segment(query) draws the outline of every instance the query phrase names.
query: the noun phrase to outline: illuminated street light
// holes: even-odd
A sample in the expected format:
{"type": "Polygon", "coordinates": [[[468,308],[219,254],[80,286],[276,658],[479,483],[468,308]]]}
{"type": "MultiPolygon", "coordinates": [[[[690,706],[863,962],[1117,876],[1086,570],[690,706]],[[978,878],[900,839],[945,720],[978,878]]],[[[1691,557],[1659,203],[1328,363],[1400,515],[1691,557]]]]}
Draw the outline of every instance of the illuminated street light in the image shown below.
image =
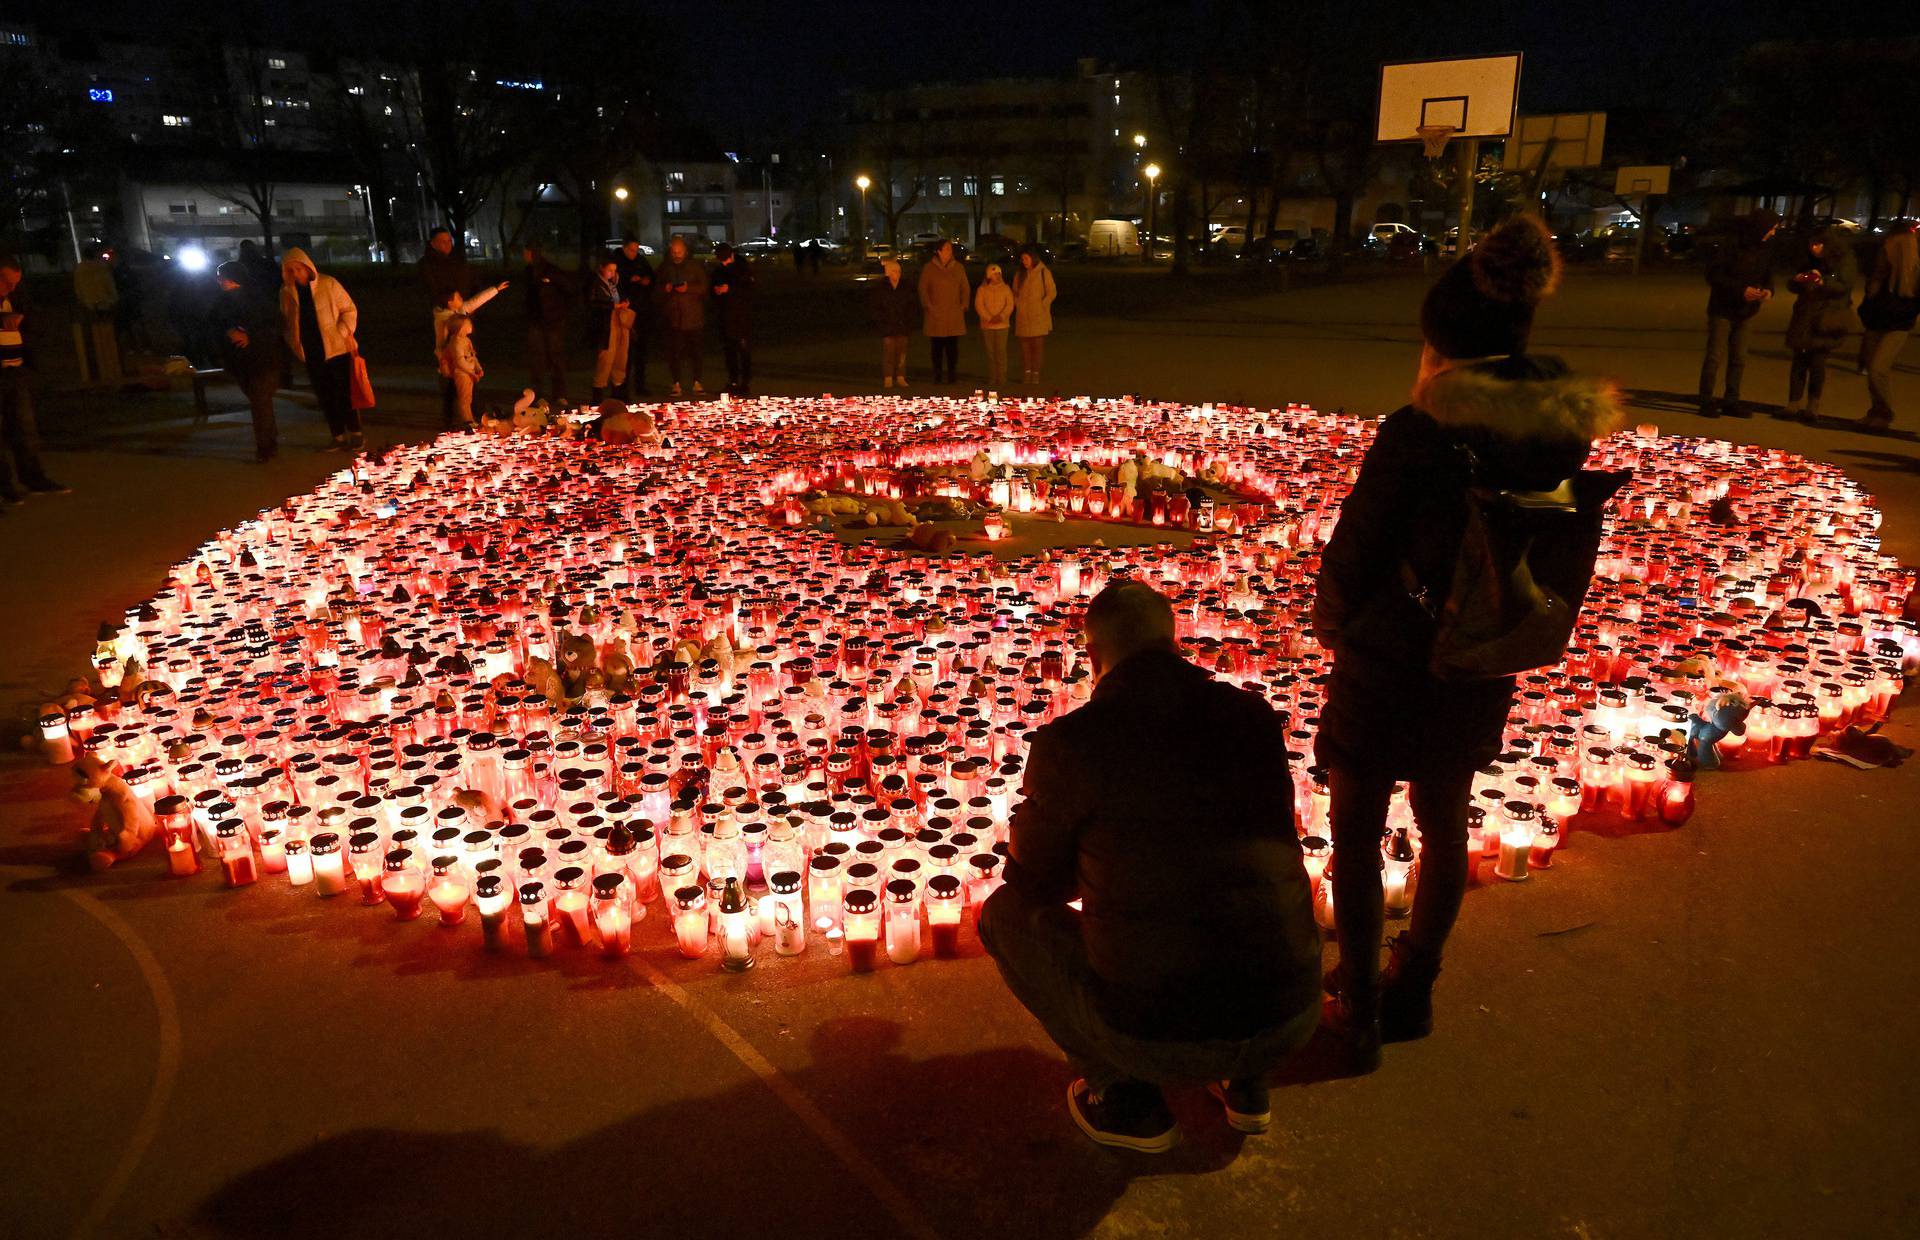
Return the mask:
{"type": "Polygon", "coordinates": [[[1156,182],[1162,170],[1157,163],[1149,163],[1141,170],[1148,181],[1147,228],[1147,236],[1143,244],[1143,262],[1149,264],[1153,261],[1154,225],[1157,203],[1156,182]]]}
{"type": "Polygon", "coordinates": [[[1133,142],[1136,148],[1144,149],[1147,143],[1147,135],[1143,132],[1136,132],[1133,136],[1133,142]]]}
{"type": "Polygon", "coordinates": [[[861,194],[859,250],[859,257],[865,259],[869,238],[869,232],[867,206],[867,193],[872,183],[871,179],[864,173],[857,176],[854,182],[861,194]]]}
{"type": "Polygon", "coordinates": [[[616,188],[613,192],[615,199],[621,202],[627,201],[629,197],[629,191],[624,186],[616,188]]]}

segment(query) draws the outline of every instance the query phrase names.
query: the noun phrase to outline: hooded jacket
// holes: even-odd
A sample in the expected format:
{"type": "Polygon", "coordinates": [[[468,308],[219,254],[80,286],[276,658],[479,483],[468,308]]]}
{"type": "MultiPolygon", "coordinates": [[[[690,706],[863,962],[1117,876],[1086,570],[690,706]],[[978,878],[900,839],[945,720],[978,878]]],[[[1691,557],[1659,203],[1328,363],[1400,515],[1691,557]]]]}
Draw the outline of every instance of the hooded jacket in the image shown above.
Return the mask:
{"type": "Polygon", "coordinates": [[[974,306],[982,330],[1005,330],[1009,328],[1015,304],[1013,290],[1003,279],[997,282],[984,279],[975,291],[974,306]]]}
{"type": "Polygon", "coordinates": [[[1037,262],[1031,271],[1023,268],[1016,273],[1014,283],[1016,310],[1015,334],[1019,337],[1032,337],[1048,335],[1052,331],[1051,307],[1058,293],[1050,270],[1046,265],[1037,262]]]}
{"type": "Polygon", "coordinates": [[[1503,489],[1552,491],[1582,466],[1594,440],[1611,432],[1622,418],[1611,386],[1574,375],[1558,358],[1519,356],[1444,370],[1415,393],[1415,401],[1384,419],[1322,555],[1313,615],[1314,635],[1335,657],[1316,745],[1320,764],[1413,779],[1478,768],[1496,755],[1516,682],[1511,678],[1442,683],[1427,668],[1436,623],[1407,592],[1399,570],[1403,560],[1432,598],[1446,598],[1467,516],[1466,491],[1476,480],[1463,444],[1479,462],[1479,481],[1503,489]]]}
{"type": "Polygon", "coordinates": [[[1851,332],[1853,323],[1851,300],[1858,278],[1858,267],[1847,237],[1833,229],[1819,234],[1823,252],[1816,259],[1809,250],[1805,264],[1789,283],[1796,297],[1785,338],[1788,347],[1797,351],[1834,349],[1851,332]],[[1808,271],[1819,271],[1819,281],[1803,278],[1808,271]]]}
{"type": "Polygon", "coordinates": [[[285,251],[281,266],[298,265],[313,273],[310,287],[325,353],[324,359],[309,359],[302,345],[299,319],[300,311],[298,290],[292,283],[283,281],[280,293],[280,306],[284,338],[290,353],[294,358],[312,365],[352,352],[357,328],[357,307],[338,280],[318,272],[317,267],[302,248],[292,247],[285,251]]]}
{"type": "Polygon", "coordinates": [[[953,337],[966,334],[965,316],[970,300],[970,284],[964,265],[957,260],[941,261],[937,256],[927,260],[922,266],[917,281],[918,295],[924,313],[923,332],[928,337],[953,337]]]}
{"type": "Polygon", "coordinates": [[[1218,680],[1171,650],[1148,650],[1127,658],[1104,675],[1087,704],[1032,733],[1022,796],[1010,820],[1007,883],[1038,903],[1084,902],[1079,922],[1094,980],[1095,1005],[1112,1026],[1137,1038],[1183,1040],[1247,1038],[1318,1009],[1320,952],[1296,830],[1285,718],[1258,696],[1218,680]]]}

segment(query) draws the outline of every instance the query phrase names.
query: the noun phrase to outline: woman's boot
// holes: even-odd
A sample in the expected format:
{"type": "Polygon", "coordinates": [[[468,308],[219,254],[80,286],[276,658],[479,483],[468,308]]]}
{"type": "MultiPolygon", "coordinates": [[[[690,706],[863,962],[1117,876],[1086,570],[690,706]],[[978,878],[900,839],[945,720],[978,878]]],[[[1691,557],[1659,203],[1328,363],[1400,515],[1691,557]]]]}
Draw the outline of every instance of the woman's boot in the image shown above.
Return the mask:
{"type": "Polygon", "coordinates": [[[1431,991],[1441,967],[1439,957],[1416,951],[1408,933],[1402,933],[1389,941],[1390,956],[1381,978],[1378,1007],[1380,1038],[1386,1042],[1414,1040],[1429,1035],[1432,1027],[1431,991]]]}

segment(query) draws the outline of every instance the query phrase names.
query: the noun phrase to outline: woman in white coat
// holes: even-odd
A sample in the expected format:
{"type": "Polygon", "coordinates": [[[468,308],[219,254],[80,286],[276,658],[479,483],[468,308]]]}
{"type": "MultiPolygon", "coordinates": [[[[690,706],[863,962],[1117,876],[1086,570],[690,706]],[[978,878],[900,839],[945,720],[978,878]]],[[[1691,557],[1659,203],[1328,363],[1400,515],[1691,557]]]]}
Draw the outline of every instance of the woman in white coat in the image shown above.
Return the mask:
{"type": "Polygon", "coordinates": [[[1023,383],[1034,384],[1040,383],[1045,339],[1052,329],[1051,308],[1058,292],[1050,270],[1039,258],[1037,253],[1029,247],[1020,254],[1020,269],[1014,280],[1015,317],[1014,332],[1019,341],[1023,364],[1023,383]]]}
{"type": "Polygon", "coordinates": [[[357,352],[357,308],[338,280],[320,273],[305,251],[294,246],[286,251],[281,264],[283,283],[280,300],[285,340],[292,355],[305,363],[310,382],[337,449],[357,447],[362,443],[360,419],[351,397],[353,355],[357,352]]]}

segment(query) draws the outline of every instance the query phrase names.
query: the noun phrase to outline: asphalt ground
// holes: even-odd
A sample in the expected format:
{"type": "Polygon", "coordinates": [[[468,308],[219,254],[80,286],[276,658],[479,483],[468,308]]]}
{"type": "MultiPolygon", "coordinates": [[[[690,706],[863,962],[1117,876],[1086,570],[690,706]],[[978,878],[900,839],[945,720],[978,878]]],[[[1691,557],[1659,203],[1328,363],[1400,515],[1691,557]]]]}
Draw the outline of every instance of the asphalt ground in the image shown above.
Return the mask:
{"type": "MultiPolygon", "coordinates": [[[[962,957],[853,977],[819,949],[736,976],[675,956],[657,909],[623,962],[567,951],[547,963],[482,954],[476,936],[316,899],[273,882],[226,892],[212,875],[172,883],[149,857],[99,877],[75,869],[74,832],[84,821],[65,772],[12,756],[0,761],[0,1043],[11,1069],[0,1131],[0,1224],[8,1235],[185,1236],[654,1233],[843,1235],[1886,1236],[1920,1229],[1912,1156],[1920,1132],[1912,918],[1915,766],[1863,772],[1820,762],[1712,777],[1683,830],[1576,834],[1550,872],[1471,895],[1438,989],[1437,1031],[1362,1079],[1334,1079],[1312,1052],[1286,1074],[1268,1136],[1237,1138],[1202,1094],[1174,1097],[1186,1141],[1159,1160],[1090,1146],[1063,1115],[1066,1067],[966,935],[962,957]]],[[[156,589],[163,569],[207,536],[337,468],[303,392],[282,398],[283,457],[255,467],[243,413],[195,424],[185,397],[52,394],[42,403],[52,468],[77,491],[0,517],[0,630],[7,634],[0,695],[11,716],[84,668],[95,623],[156,589]]],[[[1045,389],[1391,410],[1412,379],[1420,282],[1409,276],[1251,296],[1196,294],[1077,305],[1067,268],[1045,389]]],[[[1839,463],[1877,491],[1889,549],[1920,559],[1920,442],[1771,420],[1704,422],[1683,406],[1697,376],[1701,294],[1694,278],[1581,276],[1544,311],[1534,344],[1627,388],[1639,416],[1668,430],[1777,445],[1839,463]]],[[[815,326],[759,348],[757,389],[772,393],[877,391],[877,340],[815,326]]],[[[432,377],[395,352],[377,367],[376,437],[432,433],[432,377]]],[[[1784,306],[1767,308],[1746,377],[1749,397],[1785,397],[1784,306]]],[[[1830,380],[1830,413],[1864,409],[1863,380],[1842,370],[1830,380]]],[[[1909,425],[1920,425],[1920,359],[1911,351],[1897,382],[1909,425]]],[[[508,319],[495,362],[501,375],[513,363],[508,319]]],[[[1916,746],[1911,719],[1897,714],[1889,733],[1916,746]]]]}

